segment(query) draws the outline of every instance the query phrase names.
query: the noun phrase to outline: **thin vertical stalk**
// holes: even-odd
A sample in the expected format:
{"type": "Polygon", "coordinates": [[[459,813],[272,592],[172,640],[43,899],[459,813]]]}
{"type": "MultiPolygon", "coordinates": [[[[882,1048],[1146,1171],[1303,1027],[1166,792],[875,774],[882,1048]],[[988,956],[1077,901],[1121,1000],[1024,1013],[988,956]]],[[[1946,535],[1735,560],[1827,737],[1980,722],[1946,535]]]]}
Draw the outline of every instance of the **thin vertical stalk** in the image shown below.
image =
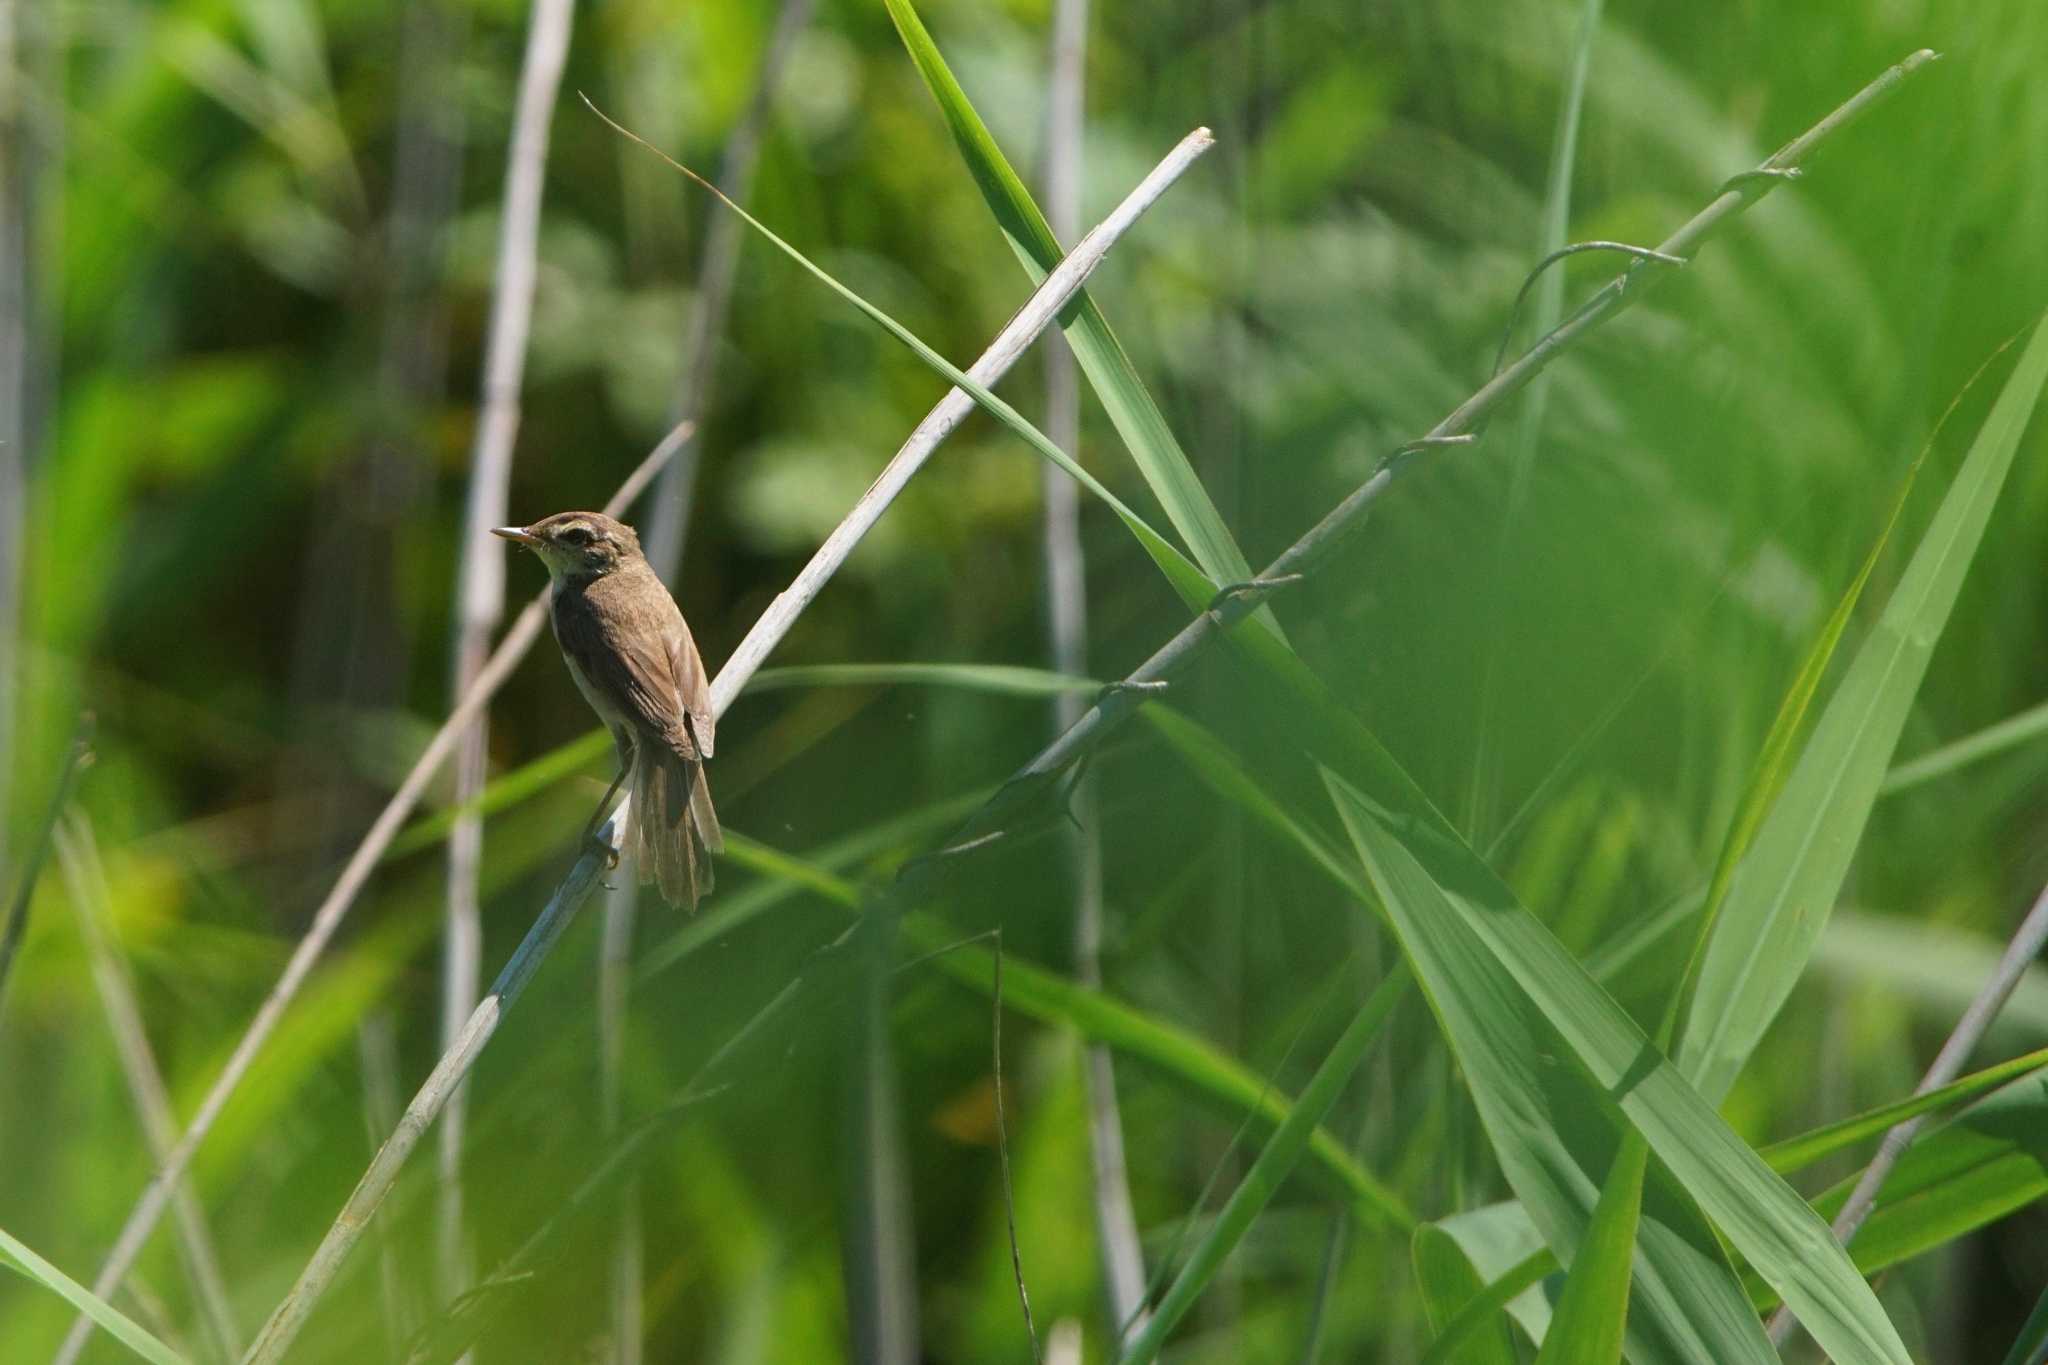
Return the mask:
{"type": "MultiPolygon", "coordinates": [[[[1096,1228],[1102,1252],[1110,1317],[1127,1334],[1141,1326],[1146,1281],[1141,1243],[1131,1202],[1112,1057],[1108,1047],[1088,1043],[1082,1051],[1096,1228]]],[[[1053,12],[1044,196],[1048,221],[1056,237],[1065,242],[1079,231],[1084,165],[1085,62],[1089,0],[1056,0],[1053,12]]],[[[1079,489],[1072,479],[1048,464],[1042,467],[1044,556],[1050,652],[1055,671],[1087,677],[1086,569],[1080,534],[1079,489]]],[[[1063,843],[1074,900],[1074,954],[1077,979],[1091,988],[1101,984],[1100,950],[1103,932],[1103,859],[1094,780],[1085,773],[1072,794],[1076,825],[1065,832],[1063,843]]],[[[1055,444],[1078,455],[1081,408],[1077,366],[1063,336],[1053,336],[1045,347],[1046,433],[1055,444]]],[[[1063,693],[1053,701],[1054,734],[1075,723],[1084,707],[1078,694],[1063,693]]]]}
{"type": "MultiPolygon", "coordinates": [[[[177,1129],[169,1096],[149,1043],[131,982],[108,936],[111,902],[103,866],[88,822],[75,813],[58,827],[55,839],[58,857],[123,1073],[153,1156],[160,1161],[176,1141],[177,1129]]],[[[227,1298],[224,1280],[202,1208],[189,1182],[181,1179],[173,1192],[173,1212],[186,1269],[207,1331],[221,1360],[233,1360],[242,1348],[227,1298]]]]}
{"type": "MultiPolygon", "coordinates": [[[[451,695],[461,696],[474,685],[490,653],[490,638],[504,610],[505,547],[487,533],[504,522],[537,273],[538,235],[550,128],[571,35],[573,0],[533,0],[509,150],[481,398],[462,533],[457,625],[451,695]]],[[[481,946],[478,876],[482,853],[483,819],[473,812],[458,817],[448,841],[446,927],[442,984],[443,1047],[453,1047],[476,1002],[481,946]]],[[[467,1289],[472,1274],[463,1223],[461,1157],[465,1131],[464,1093],[456,1090],[441,1129],[437,1255],[441,1297],[449,1301],[467,1289]]],[[[481,711],[457,744],[455,801],[465,808],[481,793],[487,773],[487,716],[481,711]]]]}
{"type": "MultiPolygon", "coordinates": [[[[1917,1096],[1941,1088],[1956,1078],[2029,968],[2048,945],[2048,888],[2043,889],[2015,932],[1996,967],[1962,1015],[1913,1094],[1917,1096]]],[[[1873,1210],[1884,1182],[1931,1115],[1923,1114],[1902,1121],[1886,1132],[1876,1153],[1831,1225],[1836,1238],[1846,1247],[1873,1210]]],[[[1782,1348],[1797,1328],[1797,1319],[1782,1306],[1769,1324],[1772,1342],[1782,1348]]]]}
{"type": "MultiPolygon", "coordinates": [[[[730,213],[711,212],[696,272],[697,285],[684,324],[683,366],[671,408],[671,421],[700,420],[711,399],[743,239],[741,221],[730,213]]],[[[639,881],[632,868],[625,867],[607,895],[599,959],[598,1020],[601,1118],[607,1139],[617,1136],[623,1113],[621,1078],[639,881]]],[[[815,0],[783,0],[748,103],[728,135],[716,184],[721,192],[738,201],[749,194],[767,116],[789,56],[813,9],[815,0]]],[[[672,591],[676,589],[698,474],[700,446],[693,442],[665,469],[654,490],[645,543],[649,563],[672,591]]],[[[613,1280],[612,1357],[616,1365],[639,1365],[641,1350],[640,1296],[642,1256],[638,1177],[622,1185],[613,1280]]]]}

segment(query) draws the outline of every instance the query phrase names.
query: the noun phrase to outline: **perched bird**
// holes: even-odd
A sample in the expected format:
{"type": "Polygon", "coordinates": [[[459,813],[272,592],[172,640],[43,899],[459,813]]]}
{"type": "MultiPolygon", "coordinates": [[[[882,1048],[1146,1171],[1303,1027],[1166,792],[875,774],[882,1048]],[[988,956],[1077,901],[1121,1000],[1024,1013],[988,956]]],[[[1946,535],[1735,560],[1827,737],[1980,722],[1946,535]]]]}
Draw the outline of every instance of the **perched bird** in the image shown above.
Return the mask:
{"type": "Polygon", "coordinates": [[[678,607],[643,555],[635,530],[602,513],[572,511],[556,514],[525,527],[494,528],[493,533],[531,550],[544,562],[554,587],[551,613],[554,632],[575,684],[614,738],[621,770],[592,819],[593,828],[621,784],[630,778],[629,826],[621,847],[634,856],[642,883],[655,882],[670,905],[693,907],[714,885],[710,854],[723,851],[722,836],[703,769],[714,751],[714,718],[707,672],[678,607]]]}

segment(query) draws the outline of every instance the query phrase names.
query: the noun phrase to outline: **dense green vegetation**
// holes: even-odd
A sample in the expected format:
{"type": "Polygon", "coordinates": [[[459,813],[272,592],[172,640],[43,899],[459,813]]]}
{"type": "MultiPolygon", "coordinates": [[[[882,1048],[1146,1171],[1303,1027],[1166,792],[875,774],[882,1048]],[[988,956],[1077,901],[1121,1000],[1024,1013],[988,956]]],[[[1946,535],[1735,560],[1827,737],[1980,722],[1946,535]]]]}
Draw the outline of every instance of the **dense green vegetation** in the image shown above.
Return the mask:
{"type": "MultiPolygon", "coordinates": [[[[430,1132],[287,1358],[585,1361],[1607,1361],[1770,1360],[1764,1325],[1781,1298],[1800,1312],[1784,1358],[1953,1364],[2039,1359],[2048,1268],[2048,977],[2033,966],[1938,1097],[1905,1104],[2048,879],[2048,448],[2032,418],[2048,367],[2046,10],[2029,2],[1731,5],[1206,3],[1102,6],[1085,21],[1080,224],[1095,224],[1197,125],[1217,140],[1116,245],[1061,323],[1081,361],[1079,441],[1047,413],[1048,345],[1037,345],[915,478],[721,720],[711,782],[731,838],[717,893],[694,919],[596,894],[504,1018],[467,1087],[456,1220],[430,1132]],[[988,796],[1090,703],[1136,711],[1120,678],[1452,412],[1495,371],[1624,269],[1627,305],[1477,425],[1478,440],[1404,455],[1358,531],[1235,623],[1061,781],[988,796]],[[1054,652],[1045,544],[1046,437],[1078,458],[1086,652],[1054,652]],[[1090,1120],[1117,1128],[1152,1319],[1119,1343],[1115,1181],[1097,1177],[1090,1120]],[[1734,180],[1920,47],[1943,54],[1811,151],[1799,179],[1734,180]],[[1846,1252],[1819,1239],[1891,1122],[1930,1115],[1846,1252]],[[1564,242],[1662,243],[1732,186],[1726,217],[1681,267],[1588,252],[1524,279],[1564,242]],[[1100,962],[1076,945],[1090,857],[1102,867],[1100,962]],[[1090,1044],[1107,1045],[1117,1108],[1088,1087],[1090,1044]],[[599,973],[631,988],[614,1038],[599,973]]],[[[51,1359],[169,1142],[199,1108],[339,873],[450,710],[464,536],[528,9],[509,0],[0,1],[0,544],[21,582],[0,573],[0,885],[20,951],[0,947],[0,1267],[0,1361],[51,1359]]],[[[578,6],[551,126],[507,517],[600,506],[682,415],[700,419],[683,468],[627,513],[652,538],[663,497],[687,520],[675,593],[714,671],[732,651],[1049,264],[1053,0],[615,1],[578,6]],[[777,246],[583,106],[577,93],[654,146],[727,183],[777,246]],[[819,280],[822,271],[945,359],[935,364],[819,280]],[[720,172],[759,133],[758,168],[720,172]]],[[[232,1358],[271,1317],[445,1045],[441,976],[457,778],[441,771],[215,1124],[83,1360],[232,1358]]],[[[612,757],[545,637],[490,705],[479,886],[487,983],[565,878],[612,757]]],[[[543,585],[531,560],[507,560],[514,610],[543,585]]]]}

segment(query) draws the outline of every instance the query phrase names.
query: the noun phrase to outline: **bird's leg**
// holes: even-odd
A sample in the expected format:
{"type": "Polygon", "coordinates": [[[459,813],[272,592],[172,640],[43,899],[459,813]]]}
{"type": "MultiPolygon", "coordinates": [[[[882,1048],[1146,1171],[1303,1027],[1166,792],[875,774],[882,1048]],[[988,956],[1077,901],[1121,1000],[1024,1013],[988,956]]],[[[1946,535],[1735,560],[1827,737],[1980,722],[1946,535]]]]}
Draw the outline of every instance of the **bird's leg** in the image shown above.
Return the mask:
{"type": "Polygon", "coordinates": [[[618,754],[619,770],[585,826],[580,842],[584,845],[601,844],[607,860],[606,871],[616,868],[619,860],[619,848],[597,838],[599,828],[610,808],[614,797],[631,772],[634,756],[632,742],[622,729],[615,729],[613,735],[618,754]]]}
{"type": "Polygon", "coordinates": [[[581,839],[583,844],[602,843],[609,855],[609,866],[616,866],[618,859],[618,848],[598,838],[599,828],[611,805],[613,798],[628,775],[628,769],[622,768],[612,782],[586,824],[581,839]]]}

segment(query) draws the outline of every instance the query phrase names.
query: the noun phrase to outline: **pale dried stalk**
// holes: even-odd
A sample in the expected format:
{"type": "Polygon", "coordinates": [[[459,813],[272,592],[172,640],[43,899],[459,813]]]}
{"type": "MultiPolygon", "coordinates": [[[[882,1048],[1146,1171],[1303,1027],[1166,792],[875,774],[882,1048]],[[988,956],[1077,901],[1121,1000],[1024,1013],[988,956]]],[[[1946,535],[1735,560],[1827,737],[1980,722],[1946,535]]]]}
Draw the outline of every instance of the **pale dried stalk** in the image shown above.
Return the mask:
{"type": "MultiPolygon", "coordinates": [[[[465,1027],[456,1045],[443,1056],[370,1166],[302,1274],[246,1358],[250,1365],[277,1361],[288,1347],[397,1179],[406,1160],[494,1034],[500,1020],[582,905],[619,843],[629,807],[623,802],[598,833],[599,847],[586,847],[465,1027]]],[[[786,591],[778,595],[712,683],[714,713],[722,717],[751,676],[932,451],[964,420],[974,403],[960,390],[950,389],[786,591]]],[[[1076,294],[1115,242],[1213,142],[1205,129],[1188,136],[1043,282],[968,373],[983,385],[995,383],[1076,294]]]]}
{"type": "MultiPolygon", "coordinates": [[[[958,389],[951,389],[927,416],[793,582],[774,601],[742,641],[712,684],[715,711],[722,715],[796,619],[929,456],[974,408],[974,400],[958,389]]],[[[1207,129],[1197,129],[1184,138],[1127,198],[1062,260],[967,374],[983,387],[996,382],[1061,310],[1116,241],[1214,141],[1207,129]]]]}
{"type": "MultiPolygon", "coordinates": [[[[504,614],[506,546],[489,535],[490,528],[504,524],[537,274],[538,236],[549,134],[570,39],[574,0],[533,0],[509,150],[481,398],[462,533],[452,694],[465,694],[487,663],[490,636],[504,614]]],[[[480,974],[481,926],[478,885],[483,833],[482,818],[473,812],[458,817],[448,839],[442,990],[443,1048],[451,1047],[475,1003],[480,974]]],[[[467,1289],[473,1273],[464,1238],[461,1171],[466,1115],[465,1094],[460,1090],[452,1097],[440,1137],[436,1259],[441,1299],[449,1302],[467,1289]]],[[[482,791],[487,777],[487,714],[481,711],[461,735],[456,762],[455,799],[458,807],[468,807],[482,791]]]]}
{"type": "MultiPolygon", "coordinates": [[[[1111,1049],[1099,1044],[1084,1044],[1082,1054],[1097,1233],[1102,1250],[1110,1318],[1126,1335],[1141,1326],[1146,1280],[1142,1247],[1130,1194],[1111,1049]]],[[[1079,231],[1083,174],[1084,79],[1089,0],[1057,0],[1054,4],[1044,192],[1049,226],[1060,241],[1079,231]]],[[[1043,470],[1046,593],[1053,668],[1073,676],[1087,676],[1086,569],[1080,534],[1079,489],[1065,473],[1047,464],[1043,470]]],[[[1077,977],[1085,986],[1099,986],[1103,914],[1103,858],[1093,779],[1085,773],[1071,796],[1077,824],[1063,839],[1074,898],[1074,948],[1077,977]]],[[[1078,371],[1064,337],[1053,337],[1046,350],[1046,434],[1058,447],[1078,453],[1081,405],[1078,371]]],[[[1081,694],[1066,692],[1053,701],[1055,734],[1074,724],[1085,707],[1081,694]]]]}
{"type": "MultiPolygon", "coordinates": [[[[477,679],[427,745],[343,869],[280,976],[199,1107],[181,1139],[162,1162],[127,1219],[93,1286],[96,1296],[110,1298],[134,1262],[163,1213],[171,1184],[183,1173],[279,1022],[442,763],[448,758],[462,729],[476,716],[538,638],[546,616],[545,589],[528,604],[500,642],[477,679]]],[[[611,515],[623,511],[693,434],[687,422],[673,430],[628,477],[604,508],[611,515]]],[[[74,1362],[94,1328],[91,1320],[80,1316],[56,1361],[61,1365],[74,1362]]]]}

